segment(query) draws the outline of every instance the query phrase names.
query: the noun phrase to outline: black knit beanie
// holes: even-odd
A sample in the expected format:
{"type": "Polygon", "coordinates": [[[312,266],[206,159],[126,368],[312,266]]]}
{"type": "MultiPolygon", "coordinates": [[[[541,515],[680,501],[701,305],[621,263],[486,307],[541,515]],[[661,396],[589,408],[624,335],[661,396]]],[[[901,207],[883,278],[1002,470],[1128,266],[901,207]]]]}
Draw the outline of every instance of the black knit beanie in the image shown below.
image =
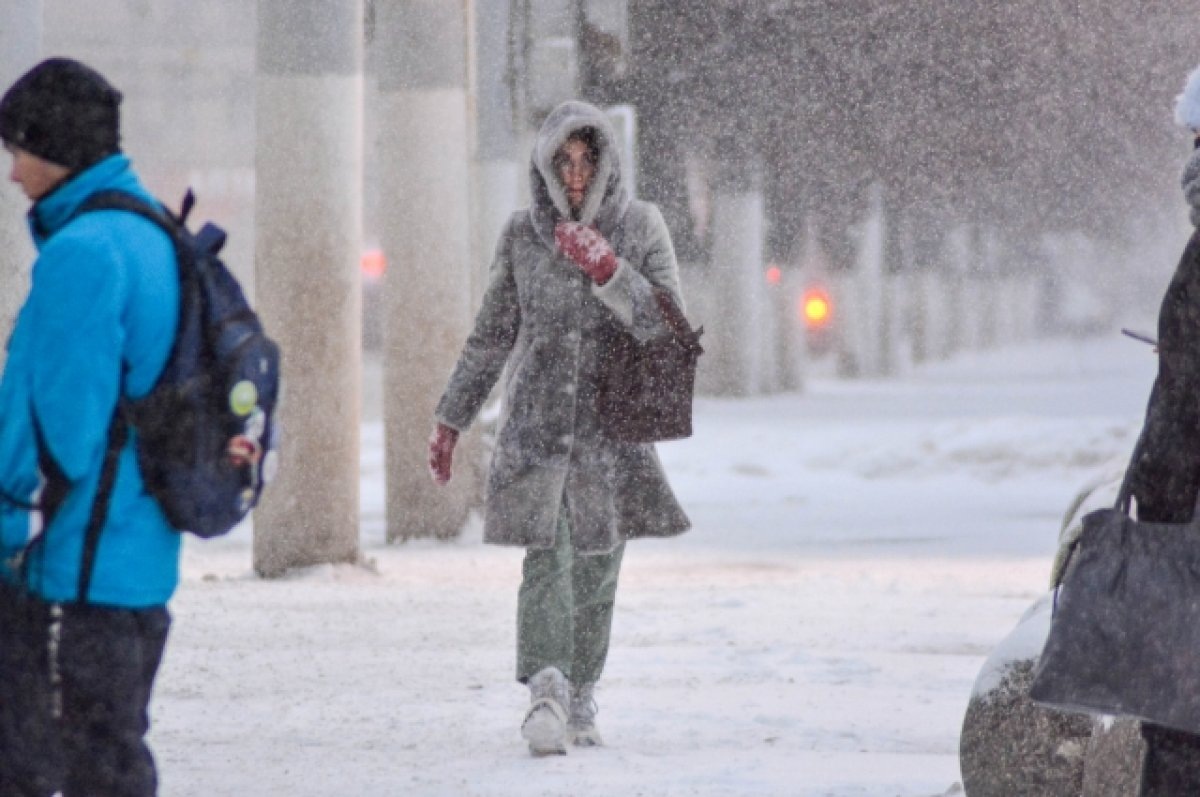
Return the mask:
{"type": "Polygon", "coordinates": [[[16,81],[0,99],[0,137],[4,142],[46,160],[77,171],[119,151],[119,105],[123,96],[98,72],[73,59],[53,58],[41,62],[16,81]]]}

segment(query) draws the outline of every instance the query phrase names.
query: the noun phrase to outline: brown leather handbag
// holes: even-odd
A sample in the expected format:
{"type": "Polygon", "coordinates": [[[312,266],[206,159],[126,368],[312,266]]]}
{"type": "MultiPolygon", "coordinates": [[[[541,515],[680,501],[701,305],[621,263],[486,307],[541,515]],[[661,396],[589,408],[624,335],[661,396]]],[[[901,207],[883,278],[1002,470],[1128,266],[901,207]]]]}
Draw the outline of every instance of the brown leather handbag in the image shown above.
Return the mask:
{"type": "Polygon", "coordinates": [[[614,336],[599,387],[597,405],[603,430],[609,438],[625,442],[648,443],[685,438],[692,434],[692,408],[696,370],[699,357],[703,350],[698,341],[704,328],[693,330],[668,291],[656,287],[655,294],[669,331],[645,342],[639,342],[623,328],[614,336]]]}

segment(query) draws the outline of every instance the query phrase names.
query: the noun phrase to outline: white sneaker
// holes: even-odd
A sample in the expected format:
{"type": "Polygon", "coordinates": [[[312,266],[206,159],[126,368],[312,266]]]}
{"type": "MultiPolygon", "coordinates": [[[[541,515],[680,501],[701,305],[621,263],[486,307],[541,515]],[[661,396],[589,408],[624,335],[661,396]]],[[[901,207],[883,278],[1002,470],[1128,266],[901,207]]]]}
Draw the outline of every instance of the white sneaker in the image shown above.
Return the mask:
{"type": "Polygon", "coordinates": [[[531,705],[522,724],[521,733],[528,743],[530,751],[534,756],[565,754],[567,737],[567,713],[564,707],[568,702],[568,687],[566,679],[557,668],[547,667],[533,676],[528,683],[531,695],[531,705]]]}
{"type": "Polygon", "coordinates": [[[571,688],[568,724],[568,733],[574,745],[582,747],[603,746],[603,741],[595,725],[595,717],[598,712],[598,706],[593,696],[594,684],[572,684],[571,688]]]}

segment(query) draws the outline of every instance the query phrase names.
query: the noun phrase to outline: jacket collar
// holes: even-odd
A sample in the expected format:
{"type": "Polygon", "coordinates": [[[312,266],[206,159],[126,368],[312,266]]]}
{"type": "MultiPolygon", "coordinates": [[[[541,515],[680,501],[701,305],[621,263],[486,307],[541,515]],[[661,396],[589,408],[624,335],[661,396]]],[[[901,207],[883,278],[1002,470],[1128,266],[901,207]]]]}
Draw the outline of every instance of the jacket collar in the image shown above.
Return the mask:
{"type": "Polygon", "coordinates": [[[125,154],[118,153],[107,157],[68,178],[39,200],[30,208],[27,218],[35,245],[40,249],[44,243],[70,221],[80,206],[93,194],[103,190],[114,189],[145,196],[145,192],[133,172],[129,158],[125,154]]]}

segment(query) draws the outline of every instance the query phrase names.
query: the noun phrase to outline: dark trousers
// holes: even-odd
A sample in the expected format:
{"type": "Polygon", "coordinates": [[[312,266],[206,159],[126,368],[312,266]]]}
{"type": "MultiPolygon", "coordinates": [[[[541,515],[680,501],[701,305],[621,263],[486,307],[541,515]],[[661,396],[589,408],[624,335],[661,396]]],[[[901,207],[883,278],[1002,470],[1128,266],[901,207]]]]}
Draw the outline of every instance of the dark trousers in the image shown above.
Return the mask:
{"type": "Polygon", "coordinates": [[[1147,746],[1139,793],[1140,797],[1182,797],[1186,795],[1200,795],[1200,736],[1147,723],[1142,725],[1142,734],[1147,746]]]}
{"type": "Polygon", "coordinates": [[[149,724],[147,711],[153,683],[162,656],[171,620],[165,607],[134,610],[52,603],[0,587],[0,794],[15,797],[45,797],[61,790],[64,797],[150,797],[157,792],[155,764],[144,739],[149,724]]]}

